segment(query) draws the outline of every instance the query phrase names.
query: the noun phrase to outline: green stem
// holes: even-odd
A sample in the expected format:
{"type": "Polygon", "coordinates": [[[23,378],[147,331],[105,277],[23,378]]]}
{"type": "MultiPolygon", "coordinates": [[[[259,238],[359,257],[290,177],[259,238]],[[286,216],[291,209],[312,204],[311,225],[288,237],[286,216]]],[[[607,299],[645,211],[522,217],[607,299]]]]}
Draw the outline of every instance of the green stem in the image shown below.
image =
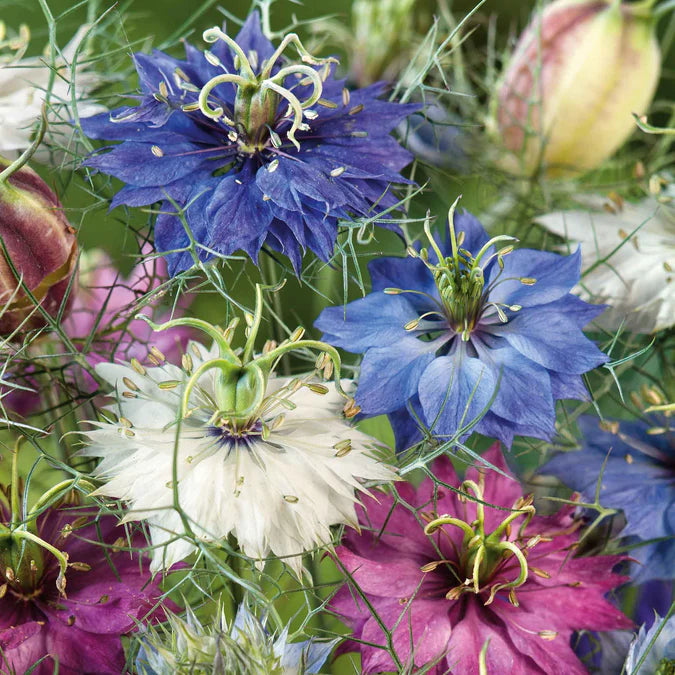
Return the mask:
{"type": "Polygon", "coordinates": [[[40,125],[34,140],[28,148],[15,160],[0,173],[0,185],[8,181],[12,174],[21,169],[32,157],[43,140],[48,124],[46,114],[46,101],[42,107],[40,125]]]}
{"type": "Polygon", "coordinates": [[[81,479],[69,479],[60,482],[41,495],[41,496],[31,508],[26,519],[29,521],[33,520],[39,513],[40,509],[46,504],[52,500],[53,496],[62,491],[67,491],[81,485],[88,492],[94,492],[95,486],[88,481],[81,479]]]}
{"type": "Polygon", "coordinates": [[[154,331],[159,332],[178,326],[188,326],[202,331],[213,338],[214,342],[218,345],[222,358],[231,362],[231,364],[241,366],[241,361],[235,354],[227,340],[222,333],[217,330],[214,326],[205,321],[191,317],[184,317],[171,320],[162,324],[157,324],[144,314],[138,314],[134,318],[144,320],[154,331]]]}
{"type": "Polygon", "coordinates": [[[51,553],[56,557],[59,563],[60,571],[56,583],[57,588],[61,594],[65,596],[65,578],[68,562],[66,555],[62,552],[38,536],[25,529],[15,529],[10,533],[4,532],[0,532],[0,539],[7,538],[12,538],[25,539],[37,544],[51,553]]]}
{"type": "Polygon", "coordinates": [[[19,437],[16,442],[12,454],[11,480],[10,493],[11,507],[10,526],[13,530],[21,523],[23,519],[20,512],[21,508],[19,493],[19,482],[18,459],[19,449],[24,440],[24,437],[19,437]]]}
{"type": "Polygon", "coordinates": [[[334,366],[334,380],[338,393],[346,398],[350,398],[343,390],[340,383],[340,376],[341,360],[338,351],[333,347],[323,342],[315,340],[299,340],[295,342],[290,342],[281,345],[258,359],[257,361],[261,368],[270,367],[273,362],[278,358],[291,351],[303,348],[313,349],[325,352],[330,356],[334,366]]]}
{"type": "Polygon", "coordinates": [[[459,519],[446,515],[435,519],[428,523],[424,529],[424,533],[428,536],[432,534],[442,526],[445,525],[452,525],[462,529],[465,535],[465,541],[473,537],[475,533],[473,529],[469,525],[469,524],[459,519]]]}

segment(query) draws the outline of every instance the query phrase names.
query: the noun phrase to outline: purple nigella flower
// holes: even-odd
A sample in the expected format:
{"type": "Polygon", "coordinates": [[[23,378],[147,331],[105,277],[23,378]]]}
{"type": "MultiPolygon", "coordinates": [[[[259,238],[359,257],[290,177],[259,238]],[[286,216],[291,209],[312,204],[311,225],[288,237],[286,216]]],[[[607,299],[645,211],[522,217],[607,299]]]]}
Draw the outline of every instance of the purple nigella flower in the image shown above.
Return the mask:
{"type": "Polygon", "coordinates": [[[324,332],[324,340],[353,353],[365,352],[355,401],[367,416],[387,413],[397,436],[397,448],[402,450],[421,438],[420,423],[441,439],[468,435],[470,423],[487,410],[473,429],[510,446],[516,434],[548,439],[554,434],[555,400],[566,398],[585,399],[589,396],[580,376],[608,359],[582,332],[582,328],[604,308],[587,304],[569,293],[580,276],[580,253],[565,257],[548,252],[524,249],[514,251],[511,245],[497,250],[496,243],[514,238],[501,236],[490,239],[477,219],[466,212],[453,218],[454,206],[449,217],[450,235],[446,242],[437,242],[426,223],[425,231],[432,246],[405,258],[382,257],[369,263],[373,292],[345,306],[326,308],[314,324],[324,332]]]}
{"type": "MultiPolygon", "coordinates": [[[[427,665],[431,674],[473,675],[479,672],[479,655],[486,645],[486,673],[560,674],[575,675],[587,672],[571,649],[570,640],[574,629],[607,630],[631,628],[631,621],[605,599],[606,593],[627,579],[610,571],[624,559],[618,556],[571,557],[579,537],[573,516],[574,507],[566,506],[553,516],[536,516],[531,497],[523,497],[519,482],[495,472],[470,468],[463,483],[458,479],[448,458],[442,457],[433,464],[434,481],[428,477],[416,491],[409,483],[397,486],[402,502],[389,497],[367,498],[360,519],[362,534],[347,533],[336,553],[337,560],[350,576],[351,582],[341,588],[331,602],[332,609],[352,627],[355,641],[347,642],[342,651],[360,650],[364,674],[386,671],[408,672],[427,665]],[[389,648],[381,623],[392,637],[389,648]],[[470,496],[460,498],[454,489],[470,496]]],[[[485,460],[509,473],[498,443],[485,454],[485,460]]]]}
{"type": "MultiPolygon", "coordinates": [[[[51,508],[27,525],[28,532],[40,538],[41,544],[27,538],[17,539],[4,524],[1,528],[5,535],[0,554],[3,572],[2,601],[0,605],[0,672],[25,673],[36,663],[41,662],[31,673],[35,675],[52,675],[58,662],[59,675],[75,675],[83,673],[118,674],[124,671],[125,656],[120,637],[136,630],[138,621],[163,620],[163,612],[157,607],[162,595],[157,582],[151,580],[145,562],[141,563],[136,555],[110,548],[120,535],[115,516],[101,516],[95,522],[75,512],[51,508]],[[60,561],[48,547],[62,556],[60,561]],[[64,575],[63,565],[67,559],[68,566],[64,575]]],[[[145,540],[138,536],[131,545],[145,547],[145,540]]]]}
{"type": "Polygon", "coordinates": [[[113,199],[112,206],[123,204],[138,206],[164,201],[154,234],[157,249],[168,254],[171,275],[193,266],[189,237],[168,198],[187,208],[186,218],[202,259],[243,249],[255,260],[263,244],[286,254],[298,272],[303,252],[308,247],[324,260],[332,257],[339,219],[352,214],[369,217],[398,203],[389,184],[406,182],[398,173],[411,159],[410,153],[398,145],[389,132],[418,107],[378,100],[385,87],[380,83],[351,93],[332,75],[332,59],[316,59],[308,53],[295,33],[286,36],[277,49],[262,33],[258,12],[252,13],[234,41],[217,27],[206,31],[203,38],[214,45],[205,53],[185,42],[186,60],[179,60],[156,50],[150,55],[139,53],[134,56],[141,87],[140,104],[82,120],[82,128],[90,137],[123,142],[87,159],[86,165],[119,178],[127,184],[113,199]],[[293,44],[303,63],[288,61],[283,52],[293,44]]]}
{"type": "Polygon", "coordinates": [[[541,472],[553,474],[570,487],[582,493],[587,500],[593,501],[598,480],[602,472],[599,496],[602,507],[623,510],[627,523],[621,534],[635,539],[638,544],[629,554],[642,564],[634,569],[634,582],[640,583],[653,579],[675,579],[675,556],[675,436],[670,428],[660,429],[647,421],[601,423],[597,418],[586,416],[579,419],[578,423],[583,436],[581,451],[561,453],[541,468],[541,472]],[[602,467],[606,459],[604,473],[602,467]]]}

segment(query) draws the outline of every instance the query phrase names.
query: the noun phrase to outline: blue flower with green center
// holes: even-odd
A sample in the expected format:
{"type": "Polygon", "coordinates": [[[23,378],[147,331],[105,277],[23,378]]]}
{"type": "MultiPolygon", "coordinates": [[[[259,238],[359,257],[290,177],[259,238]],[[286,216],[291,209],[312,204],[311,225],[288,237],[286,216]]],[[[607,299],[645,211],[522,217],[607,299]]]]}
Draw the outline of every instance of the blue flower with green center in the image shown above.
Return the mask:
{"type": "Polygon", "coordinates": [[[139,104],[81,120],[84,132],[92,138],[121,142],[89,157],[84,165],[121,179],[126,185],[114,196],[112,207],[122,204],[137,206],[163,202],[155,228],[155,246],[167,255],[171,275],[191,267],[195,259],[187,248],[192,242],[202,260],[244,249],[255,261],[263,244],[288,256],[298,273],[304,251],[309,248],[325,261],[333,254],[340,219],[375,215],[399,203],[390,185],[407,182],[398,172],[411,161],[411,154],[397,143],[389,132],[420,106],[378,100],[385,90],[383,83],[350,92],[333,75],[334,59],[318,59],[309,54],[295,34],[286,35],[277,48],[262,34],[258,12],[252,13],[234,40],[218,28],[206,30],[203,37],[213,48],[203,53],[185,41],[186,59],[181,61],[156,50],[150,55],[138,53],[134,58],[141,90],[139,104]],[[189,235],[172,202],[185,210],[189,235]],[[286,52],[293,45],[300,59],[290,61],[286,52]]]}
{"type": "Polygon", "coordinates": [[[609,360],[582,332],[582,328],[604,308],[587,304],[568,292],[580,280],[580,252],[566,257],[543,251],[513,248],[511,236],[489,238],[479,221],[468,212],[454,217],[454,206],[449,217],[449,235],[444,243],[424,225],[431,247],[408,251],[413,255],[406,258],[383,257],[370,262],[372,293],[347,305],[325,309],[316,322],[326,341],[353,353],[363,353],[356,402],[367,417],[388,413],[401,451],[422,437],[421,427],[441,439],[468,435],[470,423],[480,417],[473,430],[498,439],[510,447],[515,434],[549,439],[554,435],[555,403],[558,399],[588,399],[581,375],[609,360]]]}
{"type": "Polygon", "coordinates": [[[541,468],[541,472],[554,475],[571,488],[579,492],[588,500],[593,501],[598,481],[602,475],[599,495],[601,506],[623,511],[627,524],[620,534],[633,538],[638,545],[630,550],[630,556],[640,563],[633,568],[631,576],[636,584],[653,579],[675,579],[675,434],[671,428],[660,424],[662,420],[656,417],[639,421],[601,424],[597,418],[585,415],[577,421],[582,434],[582,449],[577,452],[560,453],[541,468]]]}

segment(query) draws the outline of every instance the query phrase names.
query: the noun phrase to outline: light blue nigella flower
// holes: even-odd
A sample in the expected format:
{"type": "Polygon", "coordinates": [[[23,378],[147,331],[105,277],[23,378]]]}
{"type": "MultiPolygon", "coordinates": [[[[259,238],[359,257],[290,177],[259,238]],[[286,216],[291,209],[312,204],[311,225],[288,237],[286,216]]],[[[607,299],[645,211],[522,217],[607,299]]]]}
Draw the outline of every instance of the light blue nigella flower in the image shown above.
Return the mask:
{"type": "Polygon", "coordinates": [[[236,675],[313,675],[318,673],[336,644],[335,640],[328,642],[318,642],[311,640],[288,643],[288,627],[275,636],[266,630],[264,621],[257,618],[243,602],[239,607],[234,621],[229,626],[223,611],[218,611],[216,620],[210,625],[202,624],[191,609],[187,607],[185,619],[169,613],[169,628],[145,628],[136,662],[136,668],[139,675],[176,675],[200,673],[236,675]]]}
{"type": "Polygon", "coordinates": [[[672,675],[675,671],[675,614],[666,619],[656,616],[654,622],[649,630],[643,625],[631,645],[626,660],[623,672],[627,675],[672,675]]]}
{"type": "Polygon", "coordinates": [[[332,257],[339,219],[353,215],[370,217],[398,203],[390,184],[408,182],[398,173],[413,157],[389,133],[419,106],[379,100],[386,87],[380,83],[350,93],[333,75],[334,59],[318,59],[309,54],[295,34],[288,34],[276,49],[261,31],[259,13],[252,13],[235,39],[215,27],[204,32],[204,39],[213,45],[204,53],[185,41],[186,60],[179,60],[159,51],[134,56],[141,92],[139,104],[81,120],[83,131],[92,138],[121,142],[87,158],[85,165],[120,179],[126,184],[116,195],[111,204],[137,206],[163,202],[154,233],[157,250],[168,253],[170,275],[193,266],[193,257],[185,249],[190,241],[170,199],[186,210],[186,220],[203,259],[245,250],[255,261],[263,244],[286,254],[298,273],[304,251],[309,248],[325,261],[332,257]],[[299,58],[288,60],[291,45],[299,58]]]}
{"type": "Polygon", "coordinates": [[[646,421],[611,423],[601,423],[596,417],[581,417],[578,422],[582,435],[582,449],[578,452],[561,453],[541,468],[541,472],[557,476],[563,483],[582,494],[586,500],[593,501],[598,479],[602,471],[599,499],[603,507],[623,510],[627,523],[621,534],[634,539],[638,545],[630,551],[630,556],[642,563],[634,568],[633,581],[639,584],[652,579],[673,579],[675,575],[675,450],[675,434],[669,429],[646,421]],[[657,540],[645,545],[641,542],[657,540]],[[603,473],[601,466],[607,460],[603,473]]]}
{"type": "Polygon", "coordinates": [[[421,437],[418,421],[440,439],[465,434],[467,425],[489,407],[488,411],[477,423],[474,430],[510,445],[517,434],[546,439],[553,437],[556,399],[586,399],[588,395],[581,376],[608,359],[582,332],[582,328],[604,308],[584,303],[568,291],[580,280],[580,252],[566,257],[538,250],[514,250],[511,244],[498,250],[498,243],[514,239],[503,235],[490,239],[477,219],[467,212],[454,217],[451,209],[449,235],[444,243],[424,225],[431,246],[405,258],[384,257],[370,262],[372,293],[343,307],[325,308],[315,325],[324,332],[324,340],[351,352],[364,353],[356,399],[364,415],[388,414],[397,438],[397,449],[406,448],[421,437]]]}

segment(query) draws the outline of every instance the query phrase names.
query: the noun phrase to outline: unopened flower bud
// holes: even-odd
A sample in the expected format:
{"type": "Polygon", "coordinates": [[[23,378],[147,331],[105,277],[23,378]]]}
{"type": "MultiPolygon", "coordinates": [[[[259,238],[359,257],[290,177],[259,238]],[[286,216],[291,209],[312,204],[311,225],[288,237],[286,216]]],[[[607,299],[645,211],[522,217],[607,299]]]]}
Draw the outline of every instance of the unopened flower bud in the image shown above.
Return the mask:
{"type": "MultiPolygon", "coordinates": [[[[5,251],[0,250],[0,333],[7,334],[23,324],[27,329],[44,325],[44,319],[24,289],[28,290],[43,309],[51,315],[56,315],[64,299],[71,277],[75,272],[78,250],[75,232],[68,222],[56,195],[32,169],[24,167],[13,173],[6,181],[0,181],[0,235],[5,251]]],[[[9,162],[0,156],[0,172],[9,166],[9,162]]]]}
{"type": "Polygon", "coordinates": [[[636,127],[632,113],[643,114],[651,103],[660,76],[660,52],[654,29],[655,21],[646,8],[607,0],[557,0],[545,8],[541,16],[536,16],[522,35],[497,90],[491,127],[507,151],[502,163],[504,168],[519,174],[532,175],[540,168],[549,176],[583,172],[597,167],[620,147],[636,127]]]}

